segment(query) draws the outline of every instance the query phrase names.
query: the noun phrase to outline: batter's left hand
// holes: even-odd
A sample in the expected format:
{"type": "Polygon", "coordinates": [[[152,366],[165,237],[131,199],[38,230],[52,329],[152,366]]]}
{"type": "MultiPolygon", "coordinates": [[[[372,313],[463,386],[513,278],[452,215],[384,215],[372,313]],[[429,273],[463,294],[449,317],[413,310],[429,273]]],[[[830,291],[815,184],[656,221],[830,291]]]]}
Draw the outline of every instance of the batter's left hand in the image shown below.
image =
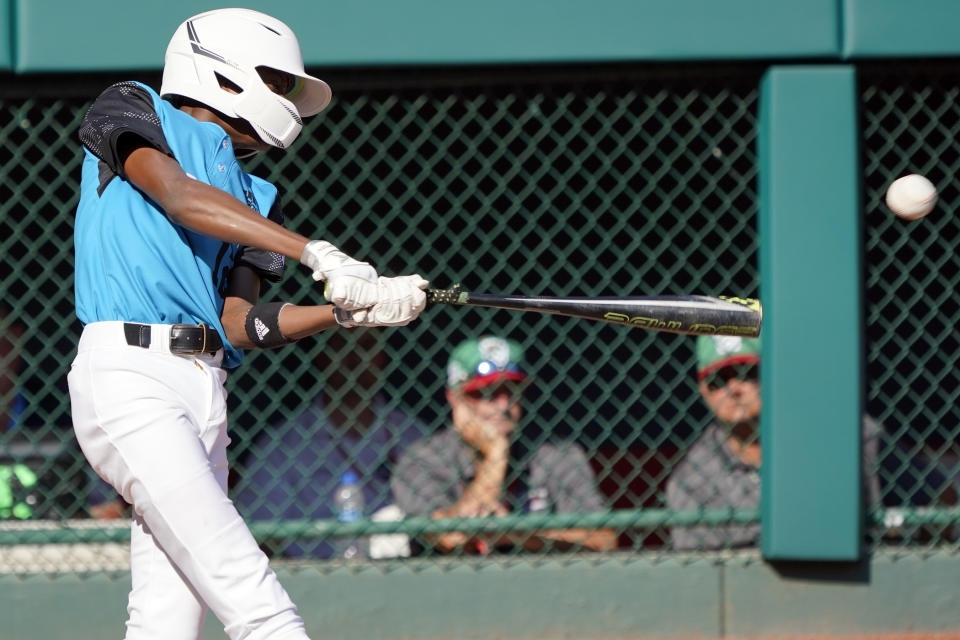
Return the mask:
{"type": "Polygon", "coordinates": [[[379,277],[377,285],[377,302],[367,309],[349,310],[339,307],[335,308],[335,316],[339,324],[346,327],[363,326],[404,326],[416,319],[421,311],[425,308],[426,298],[424,290],[430,282],[417,275],[395,277],[379,277]]]}

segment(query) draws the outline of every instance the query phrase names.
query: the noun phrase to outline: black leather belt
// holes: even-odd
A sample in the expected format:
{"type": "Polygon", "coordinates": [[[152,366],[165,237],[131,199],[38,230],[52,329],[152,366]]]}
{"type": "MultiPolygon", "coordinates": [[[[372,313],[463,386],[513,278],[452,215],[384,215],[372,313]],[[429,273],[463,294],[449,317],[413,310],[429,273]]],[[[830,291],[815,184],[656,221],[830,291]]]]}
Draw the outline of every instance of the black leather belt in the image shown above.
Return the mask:
{"type": "MultiPolygon", "coordinates": [[[[170,353],[183,354],[215,353],[222,348],[222,341],[217,331],[202,324],[198,326],[183,324],[175,324],[171,326],[169,347],[170,353]]],[[[132,323],[124,323],[124,334],[128,345],[149,348],[151,343],[151,325],[132,323]]]]}

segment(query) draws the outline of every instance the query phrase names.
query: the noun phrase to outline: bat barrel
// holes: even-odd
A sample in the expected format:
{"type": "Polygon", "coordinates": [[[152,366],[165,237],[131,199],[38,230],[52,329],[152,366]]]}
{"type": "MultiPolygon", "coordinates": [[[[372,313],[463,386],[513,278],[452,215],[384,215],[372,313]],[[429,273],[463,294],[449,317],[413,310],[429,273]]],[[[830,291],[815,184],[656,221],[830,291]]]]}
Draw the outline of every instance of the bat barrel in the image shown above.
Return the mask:
{"type": "Polygon", "coordinates": [[[594,320],[665,332],[694,335],[731,335],[745,337],[759,337],[762,321],[762,306],[757,299],[729,297],[685,296],[612,297],[544,297],[484,294],[463,291],[456,287],[449,290],[428,290],[428,302],[432,304],[451,304],[537,312],[594,320]]]}

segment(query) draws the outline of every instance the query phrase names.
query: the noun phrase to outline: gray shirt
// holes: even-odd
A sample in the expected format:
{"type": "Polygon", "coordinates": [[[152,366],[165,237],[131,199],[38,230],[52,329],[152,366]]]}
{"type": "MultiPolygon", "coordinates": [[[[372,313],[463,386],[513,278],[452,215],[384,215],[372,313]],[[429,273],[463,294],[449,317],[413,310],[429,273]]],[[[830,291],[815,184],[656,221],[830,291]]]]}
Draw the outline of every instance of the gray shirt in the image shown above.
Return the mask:
{"type": "MultiPolygon", "coordinates": [[[[445,429],[416,443],[403,453],[391,478],[391,487],[395,501],[407,515],[428,516],[438,509],[449,507],[458,500],[475,476],[475,454],[473,448],[462,440],[454,429],[445,429]]],[[[519,497],[522,504],[514,505],[513,511],[524,510],[531,512],[597,512],[605,509],[604,501],[597,489],[593,472],[582,449],[574,443],[541,444],[532,455],[526,468],[525,495],[519,497]]],[[[508,476],[515,476],[515,469],[508,470],[508,476]]]]}
{"type": "MultiPolygon", "coordinates": [[[[711,423],[674,469],[667,483],[666,490],[667,507],[673,511],[686,510],[730,508],[760,508],[760,469],[744,463],[728,445],[726,431],[716,423],[711,423]]],[[[760,535],[760,524],[738,525],[675,527],[670,531],[673,547],[678,550],[699,549],[715,549],[755,545],[760,535]]],[[[863,424],[863,443],[862,448],[865,497],[869,505],[879,504],[879,484],[875,474],[880,428],[871,418],[865,417],[863,424]]]]}

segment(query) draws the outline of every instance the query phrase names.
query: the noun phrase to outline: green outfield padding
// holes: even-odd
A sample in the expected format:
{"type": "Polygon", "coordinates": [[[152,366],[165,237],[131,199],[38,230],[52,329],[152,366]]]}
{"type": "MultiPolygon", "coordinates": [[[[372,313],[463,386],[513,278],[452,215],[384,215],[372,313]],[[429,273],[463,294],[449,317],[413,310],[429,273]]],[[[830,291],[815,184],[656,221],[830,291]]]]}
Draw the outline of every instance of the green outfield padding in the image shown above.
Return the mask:
{"type": "Polygon", "coordinates": [[[960,48],[957,35],[957,26],[960,22],[960,4],[954,0],[843,0],[843,55],[848,58],[877,57],[910,57],[943,56],[956,57],[960,48]]]}
{"type": "MultiPolygon", "coordinates": [[[[520,2],[497,0],[480,4],[446,3],[421,0],[400,3],[383,0],[358,3],[322,3],[303,0],[279,3],[257,0],[242,6],[270,13],[292,25],[300,38],[306,63],[313,66],[652,60],[739,59],[838,56],[840,50],[837,0],[689,0],[657,1],[611,0],[600,3],[571,0],[520,2]]],[[[154,69],[161,67],[165,45],[181,20],[209,7],[185,0],[172,0],[162,3],[122,3],[100,0],[79,4],[62,0],[17,0],[17,34],[16,67],[19,72],[154,69]]]]}
{"type": "Polygon", "coordinates": [[[0,71],[9,71],[13,69],[14,52],[16,35],[14,25],[15,24],[12,7],[14,0],[0,0],[0,71]]]}
{"type": "MultiPolygon", "coordinates": [[[[907,632],[918,634],[960,630],[960,592],[956,587],[960,559],[947,551],[925,555],[880,554],[847,572],[829,571],[834,580],[817,579],[827,573],[818,567],[806,574],[784,575],[763,562],[756,553],[685,555],[667,559],[625,555],[597,563],[586,559],[546,560],[539,567],[519,566],[506,567],[488,562],[426,566],[422,563],[367,565],[324,572],[279,565],[276,570],[293,597],[313,637],[375,640],[459,638],[484,639],[603,638],[607,639],[760,637],[824,633],[843,635],[907,632]]],[[[0,587],[7,596],[0,600],[0,640],[46,640],[64,638],[121,638],[129,575],[95,574],[60,576],[0,576],[0,587]]],[[[208,616],[202,640],[224,640],[226,636],[215,617],[208,616]]]]}
{"type": "Polygon", "coordinates": [[[771,67],[761,82],[759,156],[761,298],[765,304],[762,379],[763,396],[762,549],[767,558],[842,560],[855,560],[861,553],[860,457],[860,425],[862,416],[860,230],[856,76],[852,66],[771,67]]]}

